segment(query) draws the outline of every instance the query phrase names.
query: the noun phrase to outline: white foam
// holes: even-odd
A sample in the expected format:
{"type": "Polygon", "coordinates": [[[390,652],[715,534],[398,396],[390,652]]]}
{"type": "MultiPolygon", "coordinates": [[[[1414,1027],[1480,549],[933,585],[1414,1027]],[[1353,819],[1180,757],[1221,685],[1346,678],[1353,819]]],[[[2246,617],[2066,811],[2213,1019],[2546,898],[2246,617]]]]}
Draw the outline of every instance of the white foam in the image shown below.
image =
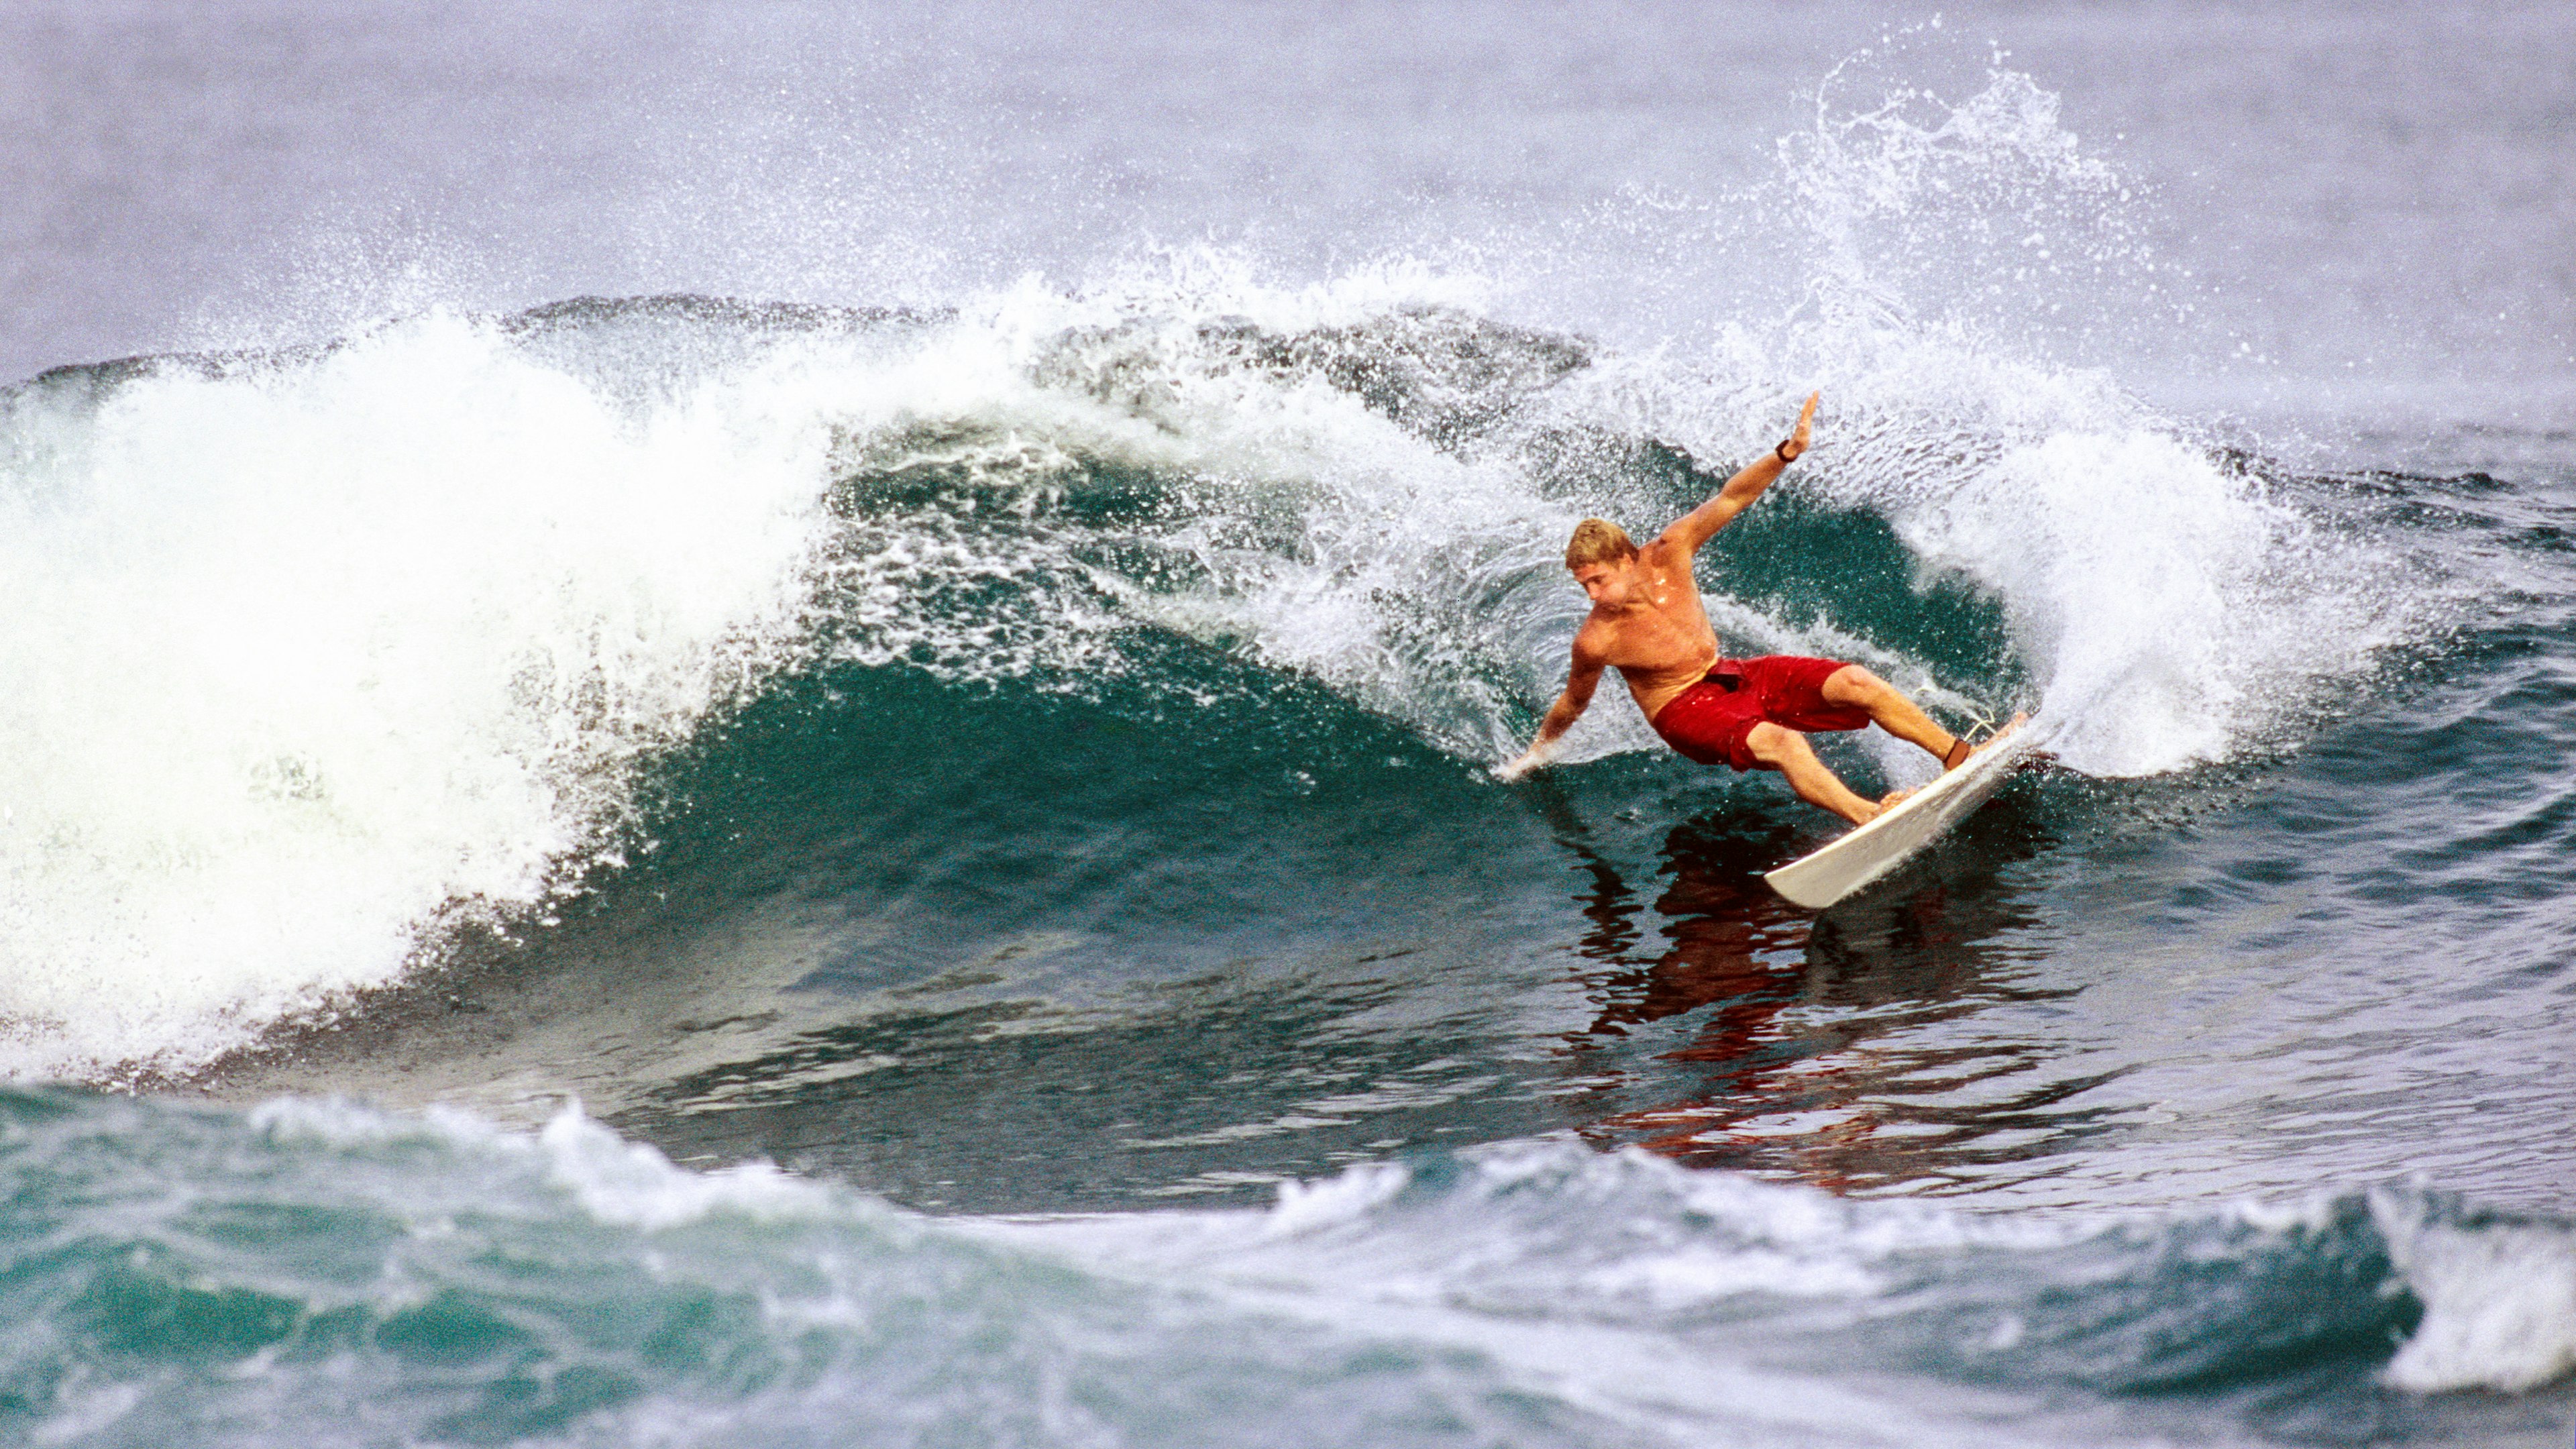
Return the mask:
{"type": "Polygon", "coordinates": [[[1821,487],[1835,502],[1887,516],[1928,572],[1963,578],[2002,604],[2020,660],[2041,692],[2034,704],[2060,727],[2051,747],[2063,762],[2092,774],[2158,774],[2268,741],[2320,686],[2352,676],[2413,627],[2393,594],[2375,584],[2376,550],[2332,536],[2123,390],[2109,374],[2071,362],[2100,331],[2173,326],[2173,276],[2142,240],[2130,185],[2060,124],[2056,97],[2017,73],[1995,71],[1983,90],[1952,106],[1904,85],[1838,114],[1827,82],[1816,125],[1784,150],[1786,175],[1819,239],[1814,292],[1823,320],[1805,332],[1803,354],[1842,386],[1821,487]]]}
{"type": "Polygon", "coordinates": [[[2563,1226],[2498,1221],[2469,1224],[2440,1219],[2417,1194],[2378,1193],[2371,1200],[2373,1214],[2408,1287],[2423,1304],[2424,1318],[2380,1373],[2383,1381],[2396,1388],[2427,1393],[2481,1388],[2520,1393],[2576,1371],[2576,1236],[2563,1226]]]}
{"type": "Polygon", "coordinates": [[[711,391],[637,418],[467,321],[433,315],[357,341],[321,359],[213,381],[177,370],[124,385],[78,425],[41,419],[70,444],[39,455],[0,492],[0,717],[5,907],[0,907],[0,1070],[16,1076],[85,1072],[128,1060],[180,1067],[212,1057],[273,1019],[394,978],[437,911],[452,902],[535,903],[619,815],[625,773],[641,753],[677,738],[761,667],[766,643],[795,616],[797,568],[812,546],[822,430],[711,391]]]}
{"type": "Polygon", "coordinates": [[[1274,1236],[1292,1237],[1323,1227],[1360,1221],[1393,1200],[1411,1180],[1409,1170],[1397,1163],[1367,1163],[1350,1168],[1337,1175],[1309,1183],[1292,1179],[1279,1184],[1277,1204],[1264,1219],[1265,1229],[1274,1236]]]}
{"type": "Polygon", "coordinates": [[[286,1097],[260,1103],[247,1114],[248,1125],[270,1140],[361,1150],[409,1142],[434,1144],[467,1157],[505,1164],[568,1194],[594,1221],[649,1230],[666,1229],[721,1214],[763,1219],[841,1217],[864,1211],[873,1221],[894,1222],[904,1215],[873,1201],[786,1173],[758,1160],[706,1170],[683,1169],[649,1144],[627,1140],[586,1114],[577,1103],[566,1103],[533,1131],[508,1128],[462,1110],[437,1106],[418,1114],[385,1111],[341,1099],[286,1097]]]}
{"type": "Polygon", "coordinates": [[[2313,682],[2357,669],[2388,635],[2344,566],[2326,557],[2304,521],[2269,504],[2171,435],[2136,427],[2114,431],[2064,431],[2012,448],[1937,508],[1907,514],[1900,528],[1926,562],[1965,573],[2006,601],[2017,647],[2043,690],[2039,710],[2065,723],[2052,748],[2071,765],[2098,774],[2145,774],[2224,756],[2297,702],[2313,682]]]}
{"type": "Polygon", "coordinates": [[[851,1200],[762,1162],[743,1163],[701,1172],[680,1168],[648,1144],[626,1141],[573,1107],[557,1113],[538,1133],[534,1144],[546,1161],[550,1181],[571,1191],[589,1215],[598,1221],[651,1229],[665,1228],[723,1213],[763,1218],[812,1216],[851,1207],[851,1200]]]}

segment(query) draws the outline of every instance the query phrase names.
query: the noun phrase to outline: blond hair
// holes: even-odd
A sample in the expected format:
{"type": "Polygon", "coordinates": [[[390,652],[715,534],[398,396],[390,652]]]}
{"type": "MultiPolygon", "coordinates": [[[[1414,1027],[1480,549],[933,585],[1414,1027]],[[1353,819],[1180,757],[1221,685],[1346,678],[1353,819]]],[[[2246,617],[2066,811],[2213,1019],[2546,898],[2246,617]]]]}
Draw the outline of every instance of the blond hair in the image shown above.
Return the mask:
{"type": "Polygon", "coordinates": [[[1600,518],[1587,518],[1577,525],[1566,548],[1565,559],[1566,567],[1571,570],[1594,564],[1634,558],[1639,550],[1619,525],[1600,518]]]}

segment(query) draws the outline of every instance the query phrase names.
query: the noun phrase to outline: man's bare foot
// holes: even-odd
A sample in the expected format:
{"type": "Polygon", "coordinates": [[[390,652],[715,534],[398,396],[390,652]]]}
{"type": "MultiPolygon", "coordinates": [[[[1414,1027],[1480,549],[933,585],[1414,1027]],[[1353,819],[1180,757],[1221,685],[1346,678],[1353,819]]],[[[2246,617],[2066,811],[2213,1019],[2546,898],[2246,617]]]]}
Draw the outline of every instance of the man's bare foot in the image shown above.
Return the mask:
{"type": "Polygon", "coordinates": [[[2008,722],[1988,735],[1985,739],[1971,743],[1960,737],[1958,743],[1968,745],[1967,751],[1961,754],[1954,745],[1951,754],[1957,756],[1957,763],[1944,763],[1943,774],[1964,767],[1976,754],[1981,753],[2027,722],[2027,713],[2017,711],[2008,722]]]}

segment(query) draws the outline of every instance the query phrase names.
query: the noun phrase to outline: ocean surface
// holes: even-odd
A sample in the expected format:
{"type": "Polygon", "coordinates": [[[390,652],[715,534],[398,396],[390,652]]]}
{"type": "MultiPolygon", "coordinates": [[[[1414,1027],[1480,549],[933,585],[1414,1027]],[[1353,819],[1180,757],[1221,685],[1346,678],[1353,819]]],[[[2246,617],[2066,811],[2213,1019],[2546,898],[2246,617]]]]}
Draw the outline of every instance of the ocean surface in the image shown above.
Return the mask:
{"type": "MultiPolygon", "coordinates": [[[[2576,1436],[2576,11],[2562,5],[1504,6],[117,4],[16,0],[0,21],[0,1041],[0,1442],[90,1445],[2532,1445],[2576,1436]],[[1960,726],[2032,710],[2055,753],[1899,877],[1821,914],[1778,900],[1759,876],[1833,833],[1778,782],[1681,761],[1607,689],[1551,770],[1498,781],[1556,689],[1583,601],[1557,559],[1583,515],[1656,530],[1783,433],[1810,388],[1824,393],[1814,450],[1701,558],[1727,648],[1860,660],[1960,726]]],[[[1869,788],[1919,782],[1930,763],[1873,735],[1820,738],[1829,762],[1869,788]]]]}

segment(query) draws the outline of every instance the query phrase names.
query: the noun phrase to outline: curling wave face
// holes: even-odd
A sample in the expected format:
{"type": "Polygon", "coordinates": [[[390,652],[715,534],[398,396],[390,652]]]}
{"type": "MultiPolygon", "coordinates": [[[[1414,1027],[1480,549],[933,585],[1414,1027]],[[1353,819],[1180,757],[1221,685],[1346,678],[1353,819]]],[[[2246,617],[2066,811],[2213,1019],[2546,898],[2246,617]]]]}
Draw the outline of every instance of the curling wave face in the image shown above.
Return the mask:
{"type": "MultiPolygon", "coordinates": [[[[2062,719],[2066,763],[2099,775],[2163,771],[2259,743],[2303,690],[2347,673],[2405,626],[2362,585],[2366,552],[2090,376],[2060,376],[1872,325],[1840,360],[1809,330],[1800,372],[1725,351],[1687,364],[1607,355],[1582,339],[1500,324],[1454,305],[1465,283],[1399,269],[1305,290],[1260,287],[1220,257],[1194,257],[1149,283],[1074,297],[1029,285],[942,315],[863,314],[691,301],[574,304],[496,321],[432,314],[301,354],[152,361],[50,373],[9,396],[7,514],[8,829],[11,1071],[93,1073],[123,1062],[183,1069],[349,990],[384,984],[461,918],[536,919],[550,899],[634,846],[638,773],[781,674],[826,662],[1077,694],[1116,677],[1212,706],[1194,681],[1156,677],[1147,638],[1182,636],[1323,686],[1464,763],[1507,752],[1553,684],[1577,603],[1553,560],[1570,521],[1593,511],[1653,524],[1713,485],[1686,462],[1751,453],[1811,379],[1830,389],[1825,443],[1715,572],[1715,617],[1735,648],[1843,653],[1964,714],[2033,705],[2062,719]]],[[[1585,756],[1651,746],[1638,722],[1601,709],[1576,744],[1585,756]]]]}

